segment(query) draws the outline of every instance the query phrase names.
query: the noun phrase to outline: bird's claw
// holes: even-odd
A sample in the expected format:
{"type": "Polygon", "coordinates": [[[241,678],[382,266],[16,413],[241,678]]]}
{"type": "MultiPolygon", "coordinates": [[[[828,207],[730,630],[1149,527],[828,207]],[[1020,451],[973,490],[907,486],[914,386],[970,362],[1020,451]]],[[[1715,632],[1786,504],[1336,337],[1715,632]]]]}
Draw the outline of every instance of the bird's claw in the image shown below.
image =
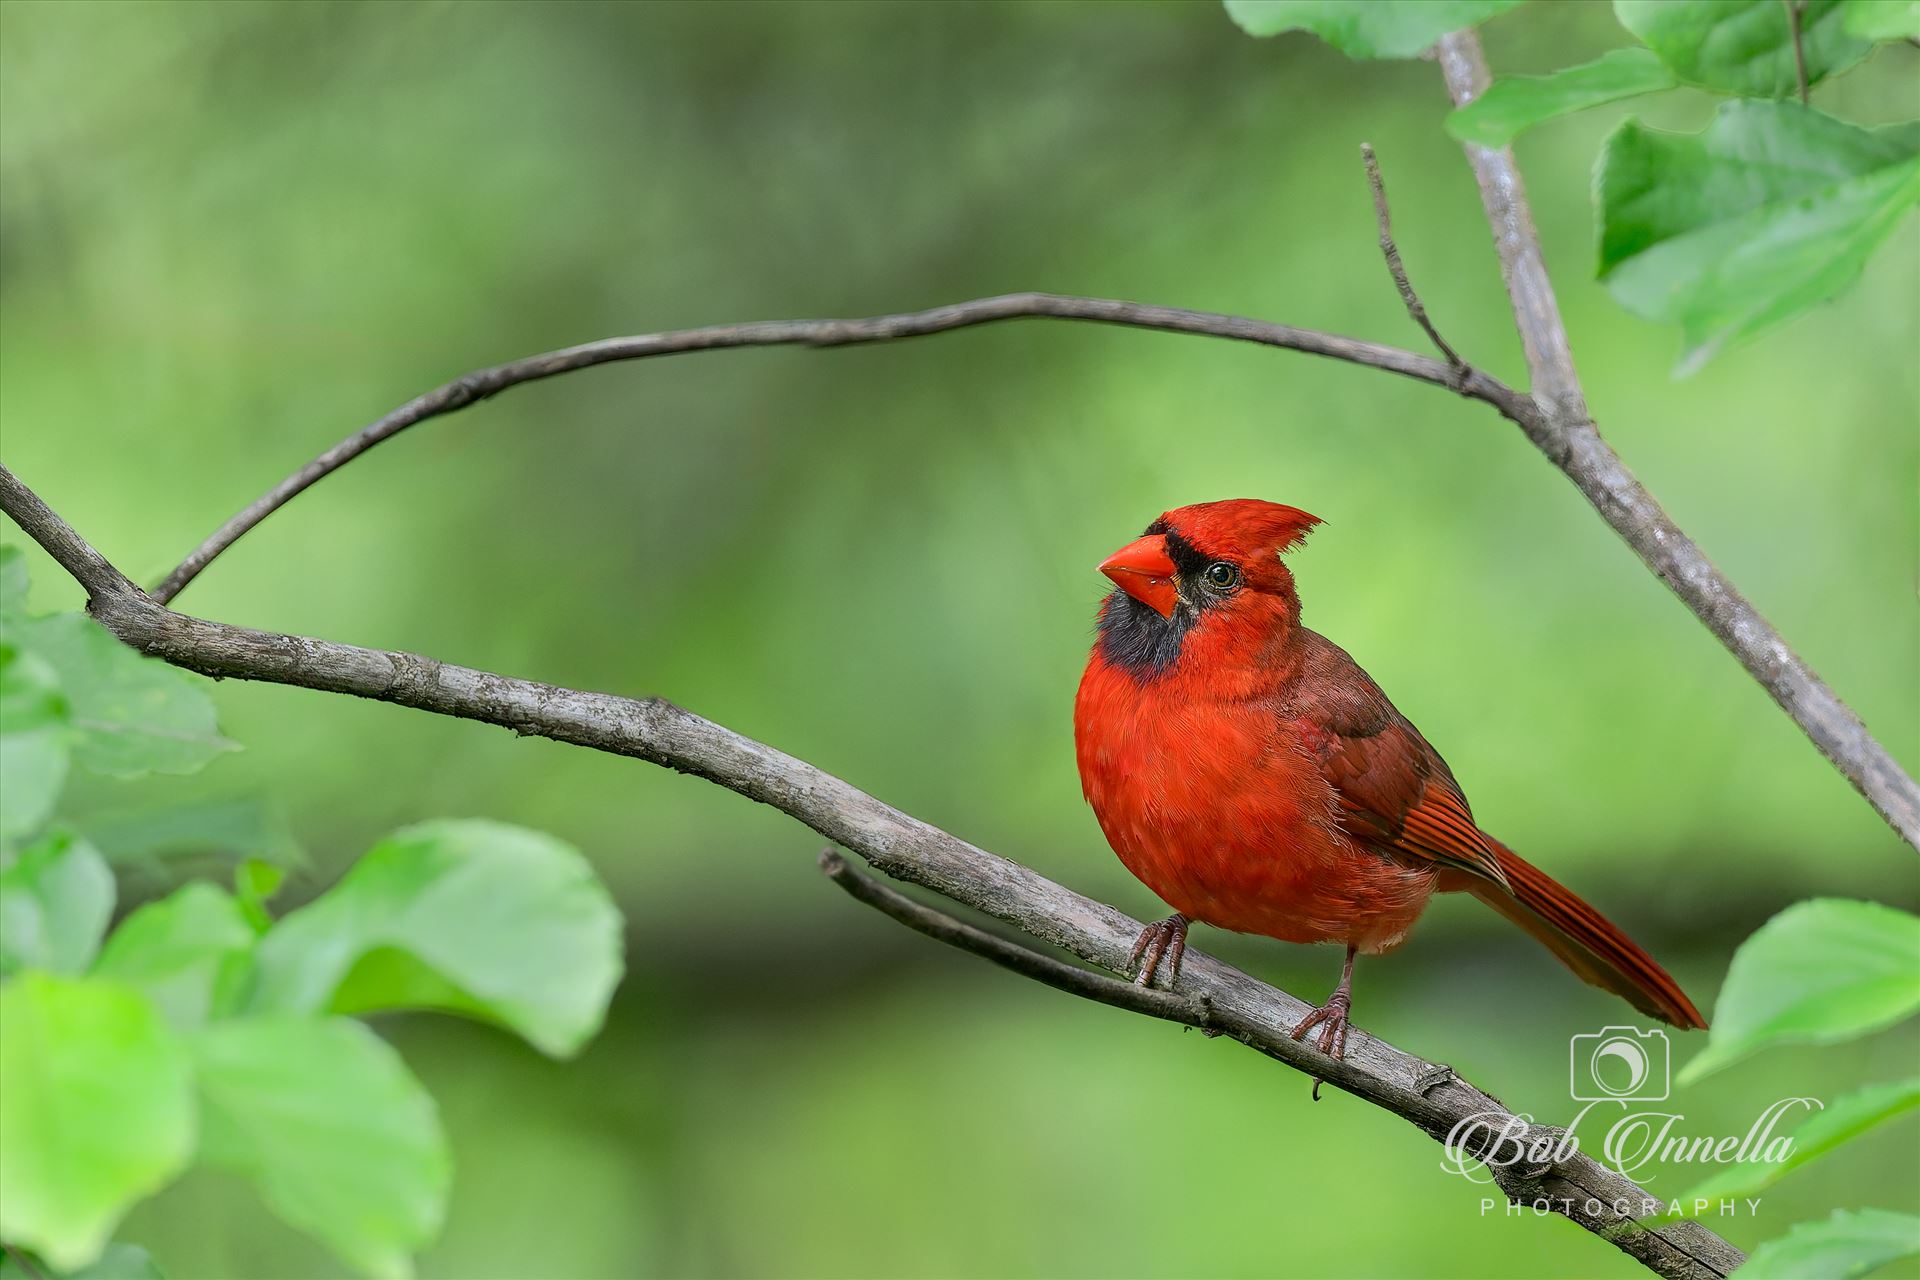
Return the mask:
{"type": "Polygon", "coordinates": [[[1343,1060],[1348,1030],[1351,999],[1349,995],[1336,991],[1325,1004],[1315,1009],[1299,1022],[1291,1034],[1295,1041],[1301,1040],[1317,1026],[1322,1028],[1314,1043],[1321,1053],[1336,1060],[1343,1060]]]}
{"type": "Polygon", "coordinates": [[[1133,979],[1136,986],[1151,987],[1156,973],[1164,961],[1167,969],[1167,986],[1171,987],[1177,979],[1184,952],[1189,921],[1184,915],[1176,914],[1166,919],[1147,925],[1142,931],[1129,953],[1127,967],[1130,971],[1138,964],[1139,970],[1133,979]]]}

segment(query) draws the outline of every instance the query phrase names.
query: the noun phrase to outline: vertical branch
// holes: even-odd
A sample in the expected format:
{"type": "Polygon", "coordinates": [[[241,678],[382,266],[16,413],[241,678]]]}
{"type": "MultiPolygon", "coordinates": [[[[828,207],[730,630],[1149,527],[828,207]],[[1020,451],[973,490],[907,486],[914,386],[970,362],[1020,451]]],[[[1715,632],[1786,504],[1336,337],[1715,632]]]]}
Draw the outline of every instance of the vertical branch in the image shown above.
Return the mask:
{"type": "MultiPolygon", "coordinates": [[[[1568,421],[1586,421],[1588,413],[1557,302],[1546,268],[1524,183],[1509,149],[1464,145],[1479,186],[1532,380],[1531,393],[1554,417],[1568,421]]],[[[1455,106],[1465,105],[1485,91],[1490,79],[1477,35],[1470,30],[1444,35],[1435,48],[1455,106]]]]}
{"type": "MultiPolygon", "coordinates": [[[[1534,443],[1576,485],[1609,525],[1727,648],[1824,755],[1908,844],[1920,850],[1920,788],[1854,713],[1787,644],[1782,637],[1667,514],[1611,448],[1590,419],[1519,170],[1509,149],[1464,145],[1479,186],[1531,375],[1531,393],[1539,415],[1519,423],[1534,443]]],[[[1443,36],[1435,48],[1453,103],[1464,106],[1485,91],[1489,77],[1477,34],[1467,29],[1443,36]]]]}

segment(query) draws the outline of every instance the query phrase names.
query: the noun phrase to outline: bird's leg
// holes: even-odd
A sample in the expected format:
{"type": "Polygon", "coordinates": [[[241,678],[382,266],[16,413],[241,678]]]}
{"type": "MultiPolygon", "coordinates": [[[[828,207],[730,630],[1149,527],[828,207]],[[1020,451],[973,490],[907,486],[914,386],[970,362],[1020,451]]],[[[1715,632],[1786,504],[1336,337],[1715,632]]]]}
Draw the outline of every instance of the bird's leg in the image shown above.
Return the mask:
{"type": "Polygon", "coordinates": [[[1135,985],[1152,987],[1154,975],[1164,960],[1167,967],[1167,984],[1170,988],[1177,979],[1184,952],[1189,921],[1183,914],[1176,913],[1167,919],[1145,926],[1128,956],[1128,969],[1140,962],[1140,969],[1134,979],[1135,985]]]}
{"type": "Polygon", "coordinates": [[[1309,1013],[1293,1030],[1292,1039],[1300,1040],[1317,1025],[1323,1027],[1316,1043],[1320,1052],[1337,1060],[1343,1059],[1351,1008],[1351,984],[1356,948],[1350,944],[1347,948],[1341,977],[1334,991],[1323,1005],[1309,1013]]]}

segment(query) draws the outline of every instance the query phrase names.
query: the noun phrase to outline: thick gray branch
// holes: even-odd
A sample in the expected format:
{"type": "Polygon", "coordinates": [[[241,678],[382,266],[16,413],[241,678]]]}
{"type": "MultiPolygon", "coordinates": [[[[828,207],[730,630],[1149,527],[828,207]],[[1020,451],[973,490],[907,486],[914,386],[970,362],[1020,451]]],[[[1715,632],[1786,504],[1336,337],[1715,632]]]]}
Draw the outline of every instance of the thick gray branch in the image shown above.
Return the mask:
{"type": "MultiPolygon", "coordinates": [[[[127,645],[207,676],[271,682],[383,701],[643,760],[700,777],[777,808],[889,875],[933,890],[1113,972],[1123,972],[1141,922],[892,808],[831,774],[661,700],[624,698],[511,678],[397,651],[383,651],[205,621],[169,610],[136,590],[6,469],[0,466],[0,508],[90,590],[89,612],[127,645]]],[[[1289,1035],[1310,1006],[1215,959],[1187,951],[1178,992],[1207,1009],[1209,1028],[1400,1116],[1438,1140],[1479,1119],[1462,1146],[1477,1156],[1506,1125],[1531,1135],[1537,1128],[1446,1068],[1421,1060],[1360,1031],[1352,1032],[1345,1061],[1333,1061],[1289,1035]]],[[[1698,1222],[1678,1221],[1639,1228],[1632,1220],[1647,1213],[1648,1195],[1634,1183],[1579,1153],[1546,1168],[1512,1163],[1493,1170],[1503,1192],[1516,1199],[1542,1203],[1674,1280],[1718,1280],[1743,1261],[1740,1253],[1698,1222]]]]}
{"type": "MultiPolygon", "coordinates": [[[[1464,145],[1477,180],[1530,371],[1536,414],[1509,415],[1585,495],[1606,521],[1730,651],[1831,762],[1905,841],[1920,850],[1920,788],[1852,711],[1790,647],[1667,514],[1601,436],[1589,415],[1521,176],[1510,149],[1464,145]]],[[[1471,29],[1443,36],[1436,49],[1454,105],[1469,103],[1487,88],[1488,74],[1478,36],[1471,29]]]]}

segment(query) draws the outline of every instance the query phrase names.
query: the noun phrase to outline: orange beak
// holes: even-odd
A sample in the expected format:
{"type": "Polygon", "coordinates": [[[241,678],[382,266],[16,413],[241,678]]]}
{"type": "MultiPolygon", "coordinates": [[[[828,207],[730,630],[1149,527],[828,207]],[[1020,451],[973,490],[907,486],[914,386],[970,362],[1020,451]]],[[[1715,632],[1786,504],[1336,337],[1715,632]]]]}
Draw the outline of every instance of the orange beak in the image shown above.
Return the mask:
{"type": "Polygon", "coordinates": [[[1164,617],[1170,617],[1178,600],[1174,582],[1176,568],[1169,556],[1163,535],[1147,535],[1116,551],[1098,566],[1099,570],[1130,596],[1153,609],[1164,617]]]}

